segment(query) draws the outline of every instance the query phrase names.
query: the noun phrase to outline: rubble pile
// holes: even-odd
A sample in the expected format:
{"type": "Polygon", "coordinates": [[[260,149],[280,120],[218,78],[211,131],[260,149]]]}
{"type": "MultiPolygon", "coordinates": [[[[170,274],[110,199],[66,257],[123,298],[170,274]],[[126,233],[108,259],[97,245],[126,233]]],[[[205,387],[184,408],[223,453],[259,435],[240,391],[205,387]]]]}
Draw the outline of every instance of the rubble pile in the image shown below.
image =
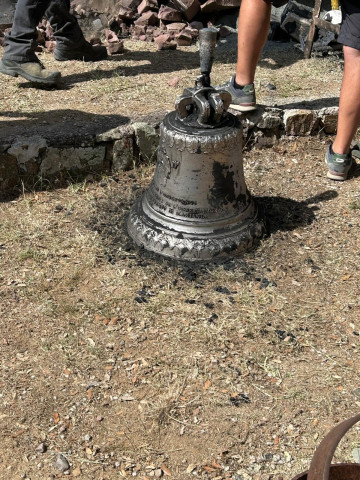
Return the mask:
{"type": "Polygon", "coordinates": [[[198,38],[198,31],[202,28],[219,24],[219,34],[224,37],[232,33],[236,25],[236,19],[241,0],[111,0],[106,2],[102,0],[73,0],[72,5],[73,12],[77,17],[81,26],[88,36],[95,38],[105,38],[109,46],[109,54],[125,38],[153,42],[157,44],[158,49],[174,49],[178,46],[189,46],[198,38]],[[233,30],[228,26],[224,26],[218,21],[224,12],[231,13],[233,30]]]}

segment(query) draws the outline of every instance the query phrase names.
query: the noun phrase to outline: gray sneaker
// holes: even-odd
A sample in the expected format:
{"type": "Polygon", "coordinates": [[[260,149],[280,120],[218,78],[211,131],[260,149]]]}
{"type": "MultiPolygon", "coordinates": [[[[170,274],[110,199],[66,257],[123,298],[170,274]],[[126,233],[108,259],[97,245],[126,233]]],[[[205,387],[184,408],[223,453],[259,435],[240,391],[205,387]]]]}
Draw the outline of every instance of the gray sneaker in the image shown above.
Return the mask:
{"type": "Polygon", "coordinates": [[[2,59],[0,62],[0,72],[11,76],[16,77],[20,76],[24,78],[29,81],[48,86],[53,86],[57,85],[61,77],[61,72],[57,71],[50,71],[46,69],[40,61],[34,61],[22,63],[10,60],[2,59]]]}
{"type": "Polygon", "coordinates": [[[254,84],[245,85],[242,89],[238,89],[234,87],[235,74],[229,81],[222,85],[215,87],[218,90],[225,90],[230,93],[232,98],[231,102],[230,107],[237,111],[244,112],[251,111],[256,109],[256,98],[254,84]]]}
{"type": "Polygon", "coordinates": [[[351,168],[353,164],[353,160],[351,154],[338,154],[332,151],[332,143],[326,152],[325,161],[328,167],[327,177],[333,180],[343,181],[346,180],[348,173],[351,168]]]}

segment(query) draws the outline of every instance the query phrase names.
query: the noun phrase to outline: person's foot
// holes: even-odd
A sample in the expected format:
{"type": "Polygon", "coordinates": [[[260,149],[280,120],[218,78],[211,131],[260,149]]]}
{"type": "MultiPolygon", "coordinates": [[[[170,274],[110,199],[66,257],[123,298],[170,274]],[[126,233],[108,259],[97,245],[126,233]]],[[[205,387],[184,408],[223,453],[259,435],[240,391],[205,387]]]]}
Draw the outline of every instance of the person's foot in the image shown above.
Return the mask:
{"type": "Polygon", "coordinates": [[[37,61],[21,62],[17,62],[9,60],[3,58],[0,62],[0,72],[11,76],[16,77],[20,76],[24,78],[29,81],[40,84],[48,86],[56,86],[60,80],[61,76],[61,72],[57,71],[52,71],[45,69],[44,65],[38,60],[37,61]]]}
{"type": "Polygon", "coordinates": [[[350,154],[338,154],[333,151],[331,143],[328,149],[325,156],[325,161],[328,167],[327,177],[333,180],[342,181],[346,180],[349,171],[353,164],[353,160],[350,154]]]}
{"type": "Polygon", "coordinates": [[[92,46],[89,42],[85,41],[78,47],[74,48],[70,48],[63,45],[58,45],[57,42],[54,52],[54,57],[57,61],[78,60],[87,62],[90,61],[94,62],[104,60],[107,58],[107,51],[106,47],[102,46],[92,46]]]}
{"type": "Polygon", "coordinates": [[[215,87],[218,90],[225,90],[230,93],[232,98],[231,102],[230,107],[237,111],[244,112],[251,111],[256,109],[256,98],[254,84],[250,84],[246,85],[241,88],[236,88],[234,83],[235,79],[235,74],[229,81],[222,85],[215,87]]]}

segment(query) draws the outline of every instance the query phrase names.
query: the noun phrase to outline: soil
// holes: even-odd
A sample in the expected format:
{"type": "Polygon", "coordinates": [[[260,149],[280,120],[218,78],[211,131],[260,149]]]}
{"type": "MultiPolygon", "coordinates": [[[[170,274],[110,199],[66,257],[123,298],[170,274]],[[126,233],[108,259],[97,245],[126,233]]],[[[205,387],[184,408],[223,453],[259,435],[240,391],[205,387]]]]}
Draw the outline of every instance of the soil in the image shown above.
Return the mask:
{"type": "MultiPolygon", "coordinates": [[[[1,435],[0,479],[44,479],[70,477],[93,480],[133,477],[147,480],[154,477],[250,480],[289,479],[307,469],[316,446],[334,424],[360,411],[359,351],[360,347],[359,292],[359,168],[354,169],[347,183],[336,183],[327,179],[323,157],[331,137],[284,139],[270,149],[244,152],[245,176],[250,191],[263,210],[268,223],[268,233],[256,249],[218,264],[175,264],[136,250],[124,231],[124,221],[131,205],[151,181],[154,165],[144,165],[126,173],[93,183],[86,181],[62,189],[27,193],[0,204],[0,348],[1,360],[0,427],[1,435]],[[70,470],[62,473],[55,465],[60,453],[69,461],[70,470]]],[[[74,82],[69,90],[52,91],[17,88],[15,79],[1,77],[5,117],[14,122],[53,115],[46,110],[67,110],[114,115],[140,115],[158,108],[171,109],[174,98],[198,70],[195,50],[155,54],[146,43],[143,51],[122,55],[119,68],[105,62],[94,71],[112,72],[95,80],[93,66],[71,63],[61,67],[74,82]],[[179,87],[167,87],[167,81],[179,74],[179,87]]],[[[342,70],[333,58],[303,61],[296,50],[271,66],[263,55],[259,72],[260,82],[276,83],[276,94],[260,89],[259,94],[278,104],[290,99],[290,73],[301,92],[301,101],[312,101],[321,90],[323,99],[337,99],[342,70]],[[332,65],[332,76],[325,75],[332,65]]],[[[353,461],[359,445],[359,427],[352,430],[335,453],[335,461],[353,461]]],[[[223,58],[214,65],[214,81],[227,80],[235,66],[223,58]]]]}

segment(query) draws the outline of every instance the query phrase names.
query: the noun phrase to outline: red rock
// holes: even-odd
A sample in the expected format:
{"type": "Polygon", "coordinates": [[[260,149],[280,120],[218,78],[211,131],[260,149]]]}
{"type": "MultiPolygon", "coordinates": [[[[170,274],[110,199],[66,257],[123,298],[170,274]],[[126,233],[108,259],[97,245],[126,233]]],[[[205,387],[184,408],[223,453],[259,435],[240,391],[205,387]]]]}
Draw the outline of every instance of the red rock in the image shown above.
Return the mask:
{"type": "Polygon", "coordinates": [[[201,12],[204,13],[210,13],[225,10],[231,8],[235,8],[240,6],[241,0],[207,0],[206,2],[201,5],[201,12]]]}
{"type": "Polygon", "coordinates": [[[166,22],[178,22],[182,20],[182,15],[180,14],[182,13],[177,10],[167,6],[161,4],[158,14],[159,19],[166,22]]]}
{"type": "Polygon", "coordinates": [[[188,27],[187,26],[184,30],[184,32],[185,32],[189,33],[192,37],[193,39],[197,39],[199,35],[199,30],[194,28],[188,27]]]}
{"type": "Polygon", "coordinates": [[[141,2],[141,0],[120,0],[120,7],[122,7],[126,9],[135,11],[140,4],[141,2]]]}
{"type": "Polygon", "coordinates": [[[45,46],[48,52],[51,53],[55,50],[56,45],[56,41],[52,40],[50,40],[45,42],[45,46]]]}
{"type": "Polygon", "coordinates": [[[85,16],[86,12],[83,7],[82,5],[78,5],[74,8],[74,12],[81,16],[85,16]]]}
{"type": "Polygon", "coordinates": [[[121,34],[124,36],[129,36],[129,27],[124,23],[122,23],[120,24],[121,34]]]}
{"type": "Polygon", "coordinates": [[[134,23],[136,25],[141,25],[145,26],[150,25],[157,25],[158,23],[158,17],[157,13],[152,11],[148,11],[141,15],[134,23]]]}
{"type": "Polygon", "coordinates": [[[123,41],[119,40],[118,42],[113,42],[108,44],[107,49],[109,55],[119,54],[124,52],[124,45],[123,41]]]}
{"type": "Polygon", "coordinates": [[[119,21],[124,20],[132,21],[135,17],[135,12],[132,10],[122,7],[120,7],[117,17],[118,22],[119,21]]]}
{"type": "Polygon", "coordinates": [[[133,29],[133,34],[138,37],[145,35],[146,31],[144,26],[139,25],[135,25],[133,29]]]}
{"type": "Polygon", "coordinates": [[[155,40],[154,40],[157,45],[158,50],[176,49],[177,45],[176,43],[172,41],[172,36],[168,34],[162,34],[155,38],[155,40]]]}
{"type": "Polygon", "coordinates": [[[138,5],[137,11],[140,15],[150,10],[156,10],[158,9],[158,5],[157,0],[142,0],[142,1],[139,6],[138,5]]]}
{"type": "Polygon", "coordinates": [[[45,33],[46,35],[46,39],[49,40],[55,40],[55,38],[53,34],[53,30],[50,25],[51,24],[47,24],[45,33]]]}
{"type": "Polygon", "coordinates": [[[166,25],[166,29],[170,34],[170,32],[179,33],[186,27],[186,24],[181,22],[177,22],[173,23],[166,25]]]}
{"type": "Polygon", "coordinates": [[[188,21],[191,21],[200,10],[201,6],[199,0],[172,0],[172,1],[176,7],[180,10],[188,21]]]}
{"type": "Polygon", "coordinates": [[[188,46],[192,44],[193,39],[192,35],[184,30],[183,31],[179,33],[176,37],[176,39],[178,46],[188,46]]]}
{"type": "Polygon", "coordinates": [[[105,32],[105,37],[108,43],[114,43],[119,42],[119,39],[115,33],[115,32],[112,31],[108,29],[106,29],[105,32]]]}
{"type": "Polygon", "coordinates": [[[174,87],[178,85],[180,79],[178,78],[180,77],[174,77],[174,78],[169,81],[168,80],[168,85],[174,87]]]}

